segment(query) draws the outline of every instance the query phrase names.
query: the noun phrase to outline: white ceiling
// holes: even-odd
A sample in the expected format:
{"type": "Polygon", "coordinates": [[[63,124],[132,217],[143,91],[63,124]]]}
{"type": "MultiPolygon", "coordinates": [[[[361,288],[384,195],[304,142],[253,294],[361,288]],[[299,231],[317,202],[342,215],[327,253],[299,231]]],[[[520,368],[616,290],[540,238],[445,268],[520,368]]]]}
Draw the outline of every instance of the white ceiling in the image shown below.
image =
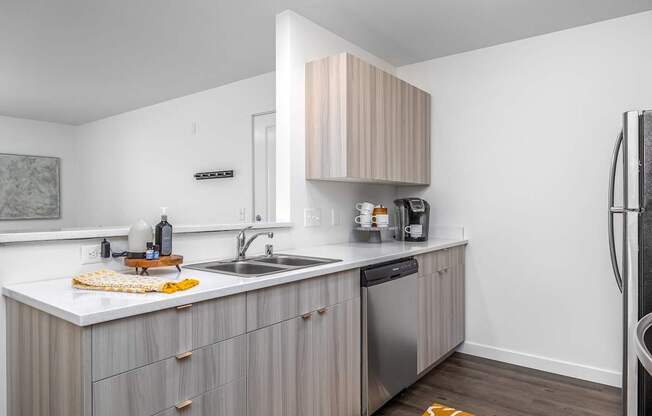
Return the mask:
{"type": "Polygon", "coordinates": [[[63,123],[80,124],[274,70],[274,15],[281,11],[290,8],[397,66],[470,50],[652,9],[652,0],[231,0],[0,0],[0,114],[63,123]]]}

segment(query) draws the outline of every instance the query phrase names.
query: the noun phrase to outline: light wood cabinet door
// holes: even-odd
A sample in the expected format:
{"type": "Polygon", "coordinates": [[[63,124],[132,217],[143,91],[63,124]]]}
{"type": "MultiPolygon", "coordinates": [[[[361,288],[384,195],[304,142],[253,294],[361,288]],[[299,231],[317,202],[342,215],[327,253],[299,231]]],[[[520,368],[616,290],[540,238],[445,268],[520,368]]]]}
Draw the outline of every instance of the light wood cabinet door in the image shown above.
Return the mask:
{"type": "Polygon", "coordinates": [[[248,333],[247,414],[286,415],[291,416],[309,414],[323,415],[354,416],[360,415],[360,298],[356,297],[337,304],[318,309],[301,317],[282,322],[248,333]]]}
{"type": "Polygon", "coordinates": [[[403,170],[400,175],[400,179],[407,182],[422,184],[429,184],[431,172],[430,156],[431,106],[431,98],[429,94],[401,80],[401,92],[405,91],[406,101],[401,100],[401,108],[405,111],[403,120],[401,124],[403,131],[403,140],[406,145],[401,147],[403,151],[399,153],[401,158],[399,163],[403,170]]]}
{"type": "Polygon", "coordinates": [[[315,389],[315,406],[313,414],[327,416],[333,415],[344,416],[359,416],[361,408],[360,393],[360,298],[356,298],[318,311],[314,318],[313,325],[313,337],[315,389]]]}
{"type": "Polygon", "coordinates": [[[464,299],[465,295],[464,278],[464,247],[462,246],[418,256],[420,270],[418,278],[418,324],[417,347],[417,365],[419,374],[426,370],[464,341],[465,311],[464,299]]]}
{"type": "Polygon", "coordinates": [[[92,412],[91,374],[90,363],[91,337],[90,328],[82,328],[6,297],[6,329],[7,403],[0,401],[0,406],[7,406],[7,415],[14,416],[91,416],[92,412]]]}
{"type": "Polygon", "coordinates": [[[452,315],[450,331],[450,341],[448,345],[448,350],[452,349],[463,342],[465,338],[465,288],[464,263],[453,263],[451,266],[451,293],[452,291],[451,301],[452,315]]]}
{"type": "Polygon", "coordinates": [[[247,395],[247,415],[300,416],[312,414],[314,385],[313,368],[314,364],[312,334],[312,314],[278,323],[247,334],[248,346],[247,395]]]}
{"type": "Polygon", "coordinates": [[[305,64],[305,95],[306,145],[306,175],[308,179],[345,178],[347,174],[347,124],[345,115],[347,110],[347,60],[345,54],[340,54],[305,64]]]}
{"type": "Polygon", "coordinates": [[[417,184],[426,185],[430,183],[430,140],[431,98],[429,94],[350,54],[343,53],[306,64],[306,179],[413,185],[417,184]]]}
{"type": "MultiPolygon", "coordinates": [[[[376,74],[380,71],[367,63],[350,55],[343,55],[342,59],[346,59],[347,71],[346,80],[347,90],[346,113],[344,117],[347,126],[345,139],[347,144],[346,152],[347,168],[347,176],[353,178],[365,178],[374,179],[379,174],[373,152],[374,147],[382,145],[376,135],[376,112],[375,107],[379,104],[376,100],[376,74]]],[[[375,179],[382,179],[382,174],[375,179]]]]}
{"type": "Polygon", "coordinates": [[[443,356],[444,352],[442,346],[442,325],[443,319],[442,314],[444,310],[441,304],[442,297],[441,279],[438,278],[432,275],[423,275],[418,277],[418,322],[417,345],[417,372],[421,373],[437,361],[438,357],[443,356]]]}

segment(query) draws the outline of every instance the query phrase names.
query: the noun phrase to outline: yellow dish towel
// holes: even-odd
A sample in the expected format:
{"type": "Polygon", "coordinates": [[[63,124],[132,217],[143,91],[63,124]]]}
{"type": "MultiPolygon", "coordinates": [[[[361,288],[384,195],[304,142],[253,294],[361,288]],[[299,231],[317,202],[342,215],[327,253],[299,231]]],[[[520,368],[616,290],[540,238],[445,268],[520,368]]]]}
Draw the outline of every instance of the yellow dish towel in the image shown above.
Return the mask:
{"type": "Polygon", "coordinates": [[[424,412],[422,416],[475,416],[466,412],[460,411],[450,407],[436,403],[434,403],[424,412]]]}
{"type": "Polygon", "coordinates": [[[155,277],[128,275],[109,270],[101,270],[94,272],[86,273],[73,277],[72,282],[73,287],[81,289],[135,293],[157,292],[168,293],[168,294],[183,290],[189,289],[199,284],[199,281],[194,279],[187,279],[177,282],[167,280],[155,277]]]}

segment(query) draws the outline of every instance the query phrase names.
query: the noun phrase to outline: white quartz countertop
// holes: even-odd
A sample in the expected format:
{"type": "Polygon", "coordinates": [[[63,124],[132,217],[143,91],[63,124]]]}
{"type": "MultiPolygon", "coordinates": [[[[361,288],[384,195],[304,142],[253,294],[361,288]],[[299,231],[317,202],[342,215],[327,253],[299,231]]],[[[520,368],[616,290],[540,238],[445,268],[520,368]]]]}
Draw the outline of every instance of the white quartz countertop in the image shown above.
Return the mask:
{"type": "Polygon", "coordinates": [[[75,289],[71,285],[71,278],[66,278],[27,283],[7,285],[2,288],[3,295],[65,320],[79,326],[85,326],[183,305],[292,282],[345,270],[362,267],[455,246],[466,244],[467,240],[441,239],[432,239],[427,242],[419,243],[397,242],[384,242],[380,244],[358,243],[346,243],[311,247],[297,250],[280,250],[281,254],[292,254],[337,259],[341,261],[324,265],[253,278],[246,278],[229,275],[199,271],[185,268],[179,273],[174,269],[150,270],[152,275],[174,280],[189,278],[195,278],[201,281],[199,285],[191,289],[171,294],[156,293],[136,294],[75,289]]]}

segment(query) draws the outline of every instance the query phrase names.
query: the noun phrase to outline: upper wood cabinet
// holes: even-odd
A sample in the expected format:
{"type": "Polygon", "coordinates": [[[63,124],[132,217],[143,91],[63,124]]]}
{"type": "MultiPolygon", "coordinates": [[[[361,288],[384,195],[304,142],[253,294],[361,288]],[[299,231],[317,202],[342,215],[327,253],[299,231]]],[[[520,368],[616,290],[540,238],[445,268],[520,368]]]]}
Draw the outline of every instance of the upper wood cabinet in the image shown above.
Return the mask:
{"type": "Polygon", "coordinates": [[[429,94],[375,67],[348,53],[344,53],[306,63],[306,175],[308,180],[321,180],[420,185],[430,185],[431,98],[429,94]]]}

